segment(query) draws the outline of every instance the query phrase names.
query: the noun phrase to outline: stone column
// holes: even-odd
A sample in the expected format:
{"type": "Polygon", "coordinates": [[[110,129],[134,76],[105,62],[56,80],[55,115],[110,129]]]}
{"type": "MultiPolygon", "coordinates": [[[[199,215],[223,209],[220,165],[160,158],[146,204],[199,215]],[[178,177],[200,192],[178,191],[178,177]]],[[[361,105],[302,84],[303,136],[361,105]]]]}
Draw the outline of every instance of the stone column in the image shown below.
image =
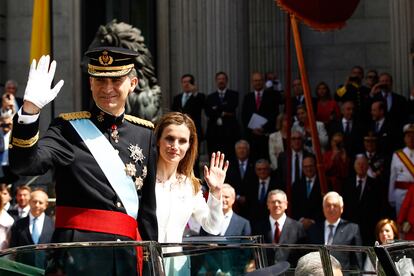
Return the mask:
{"type": "Polygon", "coordinates": [[[411,46],[413,38],[413,19],[414,14],[411,0],[393,0],[389,2],[391,16],[391,44],[392,66],[392,72],[394,83],[393,87],[396,92],[406,96],[408,95],[410,88],[413,84],[413,59],[411,53],[411,46]]]}

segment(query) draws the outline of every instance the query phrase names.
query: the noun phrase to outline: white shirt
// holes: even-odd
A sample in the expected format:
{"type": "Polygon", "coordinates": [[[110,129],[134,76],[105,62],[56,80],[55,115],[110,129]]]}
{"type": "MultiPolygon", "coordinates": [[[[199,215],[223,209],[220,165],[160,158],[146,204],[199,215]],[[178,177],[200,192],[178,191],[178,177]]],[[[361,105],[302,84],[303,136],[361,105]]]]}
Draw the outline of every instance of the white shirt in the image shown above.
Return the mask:
{"type": "Polygon", "coordinates": [[[347,120],[346,118],[342,118],[343,129],[345,132],[347,124],[348,123],[349,125],[349,131],[352,131],[352,120],[347,120]]]}
{"type": "MultiPolygon", "coordinates": [[[[325,246],[327,243],[330,230],[329,224],[330,225],[332,224],[330,223],[326,220],[325,219],[325,224],[324,239],[325,243],[324,241],[325,246]]],[[[331,225],[334,225],[333,230],[333,236],[335,236],[335,233],[338,225],[340,221],[340,217],[336,222],[331,225]]]]}
{"type": "Polygon", "coordinates": [[[221,229],[220,234],[222,236],[224,236],[230,223],[231,219],[233,215],[233,211],[231,210],[230,210],[225,214],[224,215],[224,220],[223,220],[221,229]]]}
{"type": "Polygon", "coordinates": [[[385,117],[375,122],[376,127],[376,131],[380,131],[384,122],[385,118],[385,117]],[[378,128],[377,126],[378,124],[378,128]]]}
{"type": "Polygon", "coordinates": [[[274,237],[276,228],[275,223],[277,220],[278,224],[280,233],[282,233],[283,227],[285,223],[287,217],[285,213],[284,212],[280,218],[276,220],[270,215],[269,216],[269,220],[271,227],[272,233],[272,237],[274,237]]]}
{"type": "Polygon", "coordinates": [[[14,222],[14,219],[6,212],[8,211],[3,210],[0,215],[0,250],[8,248],[9,243],[8,239],[9,237],[10,230],[14,222]]]}
{"type": "Polygon", "coordinates": [[[20,206],[17,207],[18,213],[19,218],[23,218],[27,216],[29,213],[30,209],[30,205],[28,205],[22,209],[20,206]]]}
{"type": "MultiPolygon", "coordinates": [[[[38,231],[38,233],[42,233],[44,221],[45,219],[45,213],[43,213],[38,217],[37,218],[36,227],[38,231]]],[[[30,234],[32,234],[33,228],[33,222],[35,217],[30,213],[29,214],[29,220],[30,218],[29,228],[30,234]]]]}

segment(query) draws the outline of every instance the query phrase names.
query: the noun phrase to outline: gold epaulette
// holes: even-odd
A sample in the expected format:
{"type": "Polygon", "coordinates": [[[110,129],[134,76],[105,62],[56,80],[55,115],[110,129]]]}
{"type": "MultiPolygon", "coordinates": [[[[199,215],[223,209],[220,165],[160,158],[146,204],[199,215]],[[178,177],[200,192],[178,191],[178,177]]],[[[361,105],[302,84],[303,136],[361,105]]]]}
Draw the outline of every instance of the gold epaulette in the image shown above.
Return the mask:
{"type": "Polygon", "coordinates": [[[82,119],[87,119],[91,118],[91,113],[87,111],[79,111],[81,112],[63,113],[58,116],[63,119],[69,121],[71,120],[82,119]]]}
{"type": "Polygon", "coordinates": [[[154,124],[150,121],[139,118],[131,115],[125,114],[124,118],[128,121],[132,122],[132,123],[144,126],[152,129],[154,128],[154,124]]]}

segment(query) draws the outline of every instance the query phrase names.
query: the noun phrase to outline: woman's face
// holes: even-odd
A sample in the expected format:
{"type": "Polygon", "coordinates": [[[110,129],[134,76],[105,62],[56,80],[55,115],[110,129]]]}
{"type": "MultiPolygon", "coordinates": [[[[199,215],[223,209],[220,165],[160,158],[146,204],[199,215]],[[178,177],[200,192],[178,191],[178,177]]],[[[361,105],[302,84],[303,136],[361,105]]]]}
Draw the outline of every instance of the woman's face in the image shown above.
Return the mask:
{"type": "Polygon", "coordinates": [[[387,240],[393,240],[394,238],[394,233],[390,224],[385,224],[380,230],[379,236],[381,244],[385,244],[387,240]]]}
{"type": "Polygon", "coordinates": [[[328,91],[326,86],[322,84],[323,85],[319,85],[317,89],[317,93],[318,97],[325,97],[327,93],[327,91],[328,91]]]}
{"type": "Polygon", "coordinates": [[[164,129],[160,138],[158,142],[159,152],[160,159],[164,162],[176,165],[184,158],[186,153],[190,146],[190,131],[188,127],[184,124],[180,125],[171,124],[164,129]]]}
{"type": "Polygon", "coordinates": [[[3,191],[2,190],[0,195],[1,197],[1,202],[3,203],[3,207],[4,206],[9,202],[11,201],[11,197],[9,193],[5,188],[3,191]]]}

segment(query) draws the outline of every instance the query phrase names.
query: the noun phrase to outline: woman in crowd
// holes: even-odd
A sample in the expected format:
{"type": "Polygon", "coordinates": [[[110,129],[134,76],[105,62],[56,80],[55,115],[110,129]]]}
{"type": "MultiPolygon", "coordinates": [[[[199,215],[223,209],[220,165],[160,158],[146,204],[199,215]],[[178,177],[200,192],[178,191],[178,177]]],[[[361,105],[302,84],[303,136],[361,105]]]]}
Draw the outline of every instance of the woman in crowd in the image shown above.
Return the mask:
{"type": "MultiPolygon", "coordinates": [[[[195,177],[193,171],[193,166],[197,156],[198,141],[194,123],[188,115],[177,112],[173,112],[165,115],[160,119],[155,130],[158,150],[156,189],[158,232],[158,242],[163,243],[181,243],[186,224],[191,216],[208,232],[216,235],[220,233],[222,222],[224,218],[222,210],[221,191],[229,163],[224,161],[224,154],[218,152],[211,155],[210,167],[204,166],[204,178],[209,188],[209,195],[206,203],[202,193],[200,180],[195,177]]],[[[165,263],[166,272],[176,275],[189,275],[188,260],[184,258],[167,259],[165,263]]]]}
{"type": "MultiPolygon", "coordinates": [[[[6,248],[8,248],[10,235],[10,229],[14,222],[14,220],[8,213],[4,208],[0,208],[0,250],[2,250],[6,248]]],[[[3,196],[0,196],[0,206],[4,206],[3,196]]]]}
{"type": "Polygon", "coordinates": [[[327,128],[329,128],[330,124],[339,118],[340,118],[340,111],[337,103],[332,97],[330,90],[328,86],[325,82],[320,82],[316,87],[317,103],[316,120],[324,123],[327,128]]]}
{"type": "Polygon", "coordinates": [[[278,157],[280,153],[285,151],[283,150],[287,148],[287,134],[289,126],[288,123],[286,115],[282,113],[280,114],[279,114],[276,120],[276,132],[270,134],[269,137],[269,155],[271,163],[271,167],[274,172],[278,167],[278,157]]]}
{"type": "Polygon", "coordinates": [[[11,206],[10,202],[12,198],[11,195],[11,191],[7,184],[6,183],[2,183],[1,185],[0,183],[0,196],[2,201],[2,205],[4,210],[8,211],[11,206]]]}
{"type": "Polygon", "coordinates": [[[343,134],[338,132],[334,134],[331,138],[330,145],[330,149],[323,154],[323,158],[325,166],[326,174],[329,183],[332,189],[338,193],[342,193],[342,186],[348,174],[350,161],[348,157],[344,148],[344,141],[343,134]]]}

